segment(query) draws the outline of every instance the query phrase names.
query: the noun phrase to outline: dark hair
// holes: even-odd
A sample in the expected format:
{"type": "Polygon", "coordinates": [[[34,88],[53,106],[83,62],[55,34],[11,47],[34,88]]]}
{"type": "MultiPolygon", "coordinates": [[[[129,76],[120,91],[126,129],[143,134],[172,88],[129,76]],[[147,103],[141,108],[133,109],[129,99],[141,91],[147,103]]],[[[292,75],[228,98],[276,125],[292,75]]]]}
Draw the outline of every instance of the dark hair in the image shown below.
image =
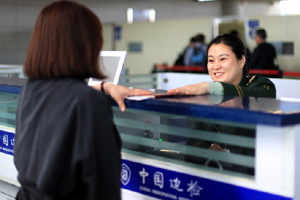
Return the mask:
{"type": "Polygon", "coordinates": [[[232,51],[235,55],[238,60],[241,60],[244,54],[246,61],[243,70],[243,74],[248,75],[249,71],[249,64],[248,66],[249,59],[245,46],[240,38],[230,34],[224,34],[218,36],[210,42],[207,49],[207,54],[208,52],[208,51],[213,44],[218,44],[222,43],[231,48],[232,51]]]}
{"type": "Polygon", "coordinates": [[[101,22],[93,12],[85,6],[71,1],[60,1],[51,4],[43,8],[38,17],[34,27],[26,59],[24,65],[24,73],[30,78],[55,78],[64,77],[85,78],[92,77],[102,79],[105,77],[100,70],[99,66],[98,57],[103,45],[102,28],[101,22]]]}
{"type": "Polygon", "coordinates": [[[232,30],[232,32],[231,30],[229,34],[233,35],[237,37],[238,37],[238,31],[236,30],[232,30]]]}
{"type": "Polygon", "coordinates": [[[199,35],[195,35],[197,36],[195,37],[197,41],[201,42],[202,43],[206,42],[205,41],[205,36],[202,34],[197,34],[199,35]]]}
{"type": "Polygon", "coordinates": [[[256,35],[262,38],[262,39],[266,39],[267,38],[267,34],[265,30],[263,29],[260,29],[256,30],[256,35]]]}
{"type": "Polygon", "coordinates": [[[194,37],[193,36],[190,40],[190,43],[192,43],[196,42],[196,38],[194,37]]]}

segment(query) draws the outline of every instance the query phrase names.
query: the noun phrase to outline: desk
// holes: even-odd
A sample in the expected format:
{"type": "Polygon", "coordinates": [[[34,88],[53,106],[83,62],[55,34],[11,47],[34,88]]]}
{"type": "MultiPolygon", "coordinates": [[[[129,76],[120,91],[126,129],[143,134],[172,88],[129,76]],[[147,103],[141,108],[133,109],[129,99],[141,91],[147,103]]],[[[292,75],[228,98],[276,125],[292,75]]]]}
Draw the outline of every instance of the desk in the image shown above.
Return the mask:
{"type": "MultiPolygon", "coordinates": [[[[274,99],[212,96],[211,95],[154,99],[138,102],[126,100],[127,111],[122,114],[116,106],[112,106],[115,122],[118,128],[123,142],[122,157],[123,161],[121,176],[123,199],[147,199],[151,198],[166,199],[257,199],[299,199],[300,185],[300,148],[298,144],[300,140],[300,103],[294,102],[286,102],[274,99]],[[190,137],[199,140],[212,141],[254,150],[255,156],[238,154],[234,152],[229,153],[217,152],[193,146],[187,142],[190,137]],[[255,133],[254,137],[245,136],[194,129],[194,125],[199,122],[210,124],[216,124],[223,127],[232,127],[246,129],[255,133]],[[201,158],[217,160],[221,166],[216,167],[199,163],[193,161],[201,158]],[[237,165],[251,170],[249,172],[235,170],[224,166],[237,165]],[[194,157],[190,162],[188,157],[194,157]]],[[[2,148],[0,155],[0,180],[17,186],[16,175],[12,160],[13,137],[18,94],[0,93],[0,106],[1,110],[0,115],[1,127],[0,144],[2,148]]]]}

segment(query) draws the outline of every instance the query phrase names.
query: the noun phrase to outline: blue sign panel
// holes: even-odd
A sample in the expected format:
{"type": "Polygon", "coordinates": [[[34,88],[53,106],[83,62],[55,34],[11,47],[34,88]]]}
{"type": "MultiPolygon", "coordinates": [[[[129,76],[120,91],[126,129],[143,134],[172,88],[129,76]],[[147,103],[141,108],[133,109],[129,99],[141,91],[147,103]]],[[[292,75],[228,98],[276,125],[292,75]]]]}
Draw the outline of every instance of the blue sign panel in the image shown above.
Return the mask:
{"type": "Polygon", "coordinates": [[[4,92],[9,93],[19,94],[21,91],[22,87],[20,86],[16,86],[4,84],[1,84],[0,87],[0,92],[4,92]]]}
{"type": "Polygon", "coordinates": [[[13,133],[0,130],[0,152],[5,153],[11,155],[13,155],[14,151],[13,149],[14,147],[14,140],[15,134],[13,133]]]}
{"type": "Polygon", "coordinates": [[[241,187],[229,184],[211,180],[190,175],[169,170],[159,168],[134,162],[123,159],[121,174],[122,189],[126,189],[149,196],[161,199],[187,200],[200,199],[206,200],[209,199],[236,200],[290,200],[293,198],[289,198],[241,187]]]}
{"type": "Polygon", "coordinates": [[[116,41],[120,41],[122,37],[122,27],[120,26],[115,26],[114,29],[114,37],[116,41]]]}
{"type": "Polygon", "coordinates": [[[259,21],[257,20],[250,20],[249,22],[249,26],[252,30],[254,27],[254,29],[258,27],[259,27],[259,21]]]}
{"type": "Polygon", "coordinates": [[[249,34],[250,38],[254,39],[256,31],[259,27],[259,21],[257,20],[250,20],[249,23],[249,34]]]}

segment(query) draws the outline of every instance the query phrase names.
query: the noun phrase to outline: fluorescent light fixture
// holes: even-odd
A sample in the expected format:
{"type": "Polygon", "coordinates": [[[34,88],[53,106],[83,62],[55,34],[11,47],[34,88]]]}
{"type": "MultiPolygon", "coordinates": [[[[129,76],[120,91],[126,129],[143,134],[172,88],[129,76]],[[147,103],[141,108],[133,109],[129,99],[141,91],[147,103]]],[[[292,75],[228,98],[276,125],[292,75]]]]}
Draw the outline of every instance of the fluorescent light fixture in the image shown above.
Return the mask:
{"type": "Polygon", "coordinates": [[[156,15],[156,11],[153,9],[138,9],[128,8],[127,11],[127,21],[130,25],[131,24],[135,22],[151,22],[151,23],[155,22],[156,15]]]}
{"type": "Polygon", "coordinates": [[[127,11],[127,23],[132,24],[133,22],[133,9],[132,8],[128,8],[127,11]]]}
{"type": "Polygon", "coordinates": [[[199,2],[204,2],[213,1],[217,1],[215,0],[196,0],[199,2]]]}
{"type": "Polygon", "coordinates": [[[300,1],[298,0],[284,0],[286,1],[281,0],[280,3],[280,11],[281,15],[299,15],[300,13],[299,6],[300,8],[300,1]]]}
{"type": "Polygon", "coordinates": [[[153,23],[154,21],[155,23],[155,14],[156,14],[154,9],[150,9],[149,12],[149,21],[153,23]]]}

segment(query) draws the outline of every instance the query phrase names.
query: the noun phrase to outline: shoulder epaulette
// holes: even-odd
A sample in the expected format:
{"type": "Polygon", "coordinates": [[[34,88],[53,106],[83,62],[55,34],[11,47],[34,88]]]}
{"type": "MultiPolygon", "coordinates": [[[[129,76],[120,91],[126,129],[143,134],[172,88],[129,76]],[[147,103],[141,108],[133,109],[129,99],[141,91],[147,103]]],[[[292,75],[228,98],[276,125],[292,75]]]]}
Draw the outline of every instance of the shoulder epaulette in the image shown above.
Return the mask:
{"type": "Polygon", "coordinates": [[[254,80],[256,80],[254,79],[258,76],[258,72],[257,74],[252,76],[248,83],[246,84],[247,86],[254,80]]]}

